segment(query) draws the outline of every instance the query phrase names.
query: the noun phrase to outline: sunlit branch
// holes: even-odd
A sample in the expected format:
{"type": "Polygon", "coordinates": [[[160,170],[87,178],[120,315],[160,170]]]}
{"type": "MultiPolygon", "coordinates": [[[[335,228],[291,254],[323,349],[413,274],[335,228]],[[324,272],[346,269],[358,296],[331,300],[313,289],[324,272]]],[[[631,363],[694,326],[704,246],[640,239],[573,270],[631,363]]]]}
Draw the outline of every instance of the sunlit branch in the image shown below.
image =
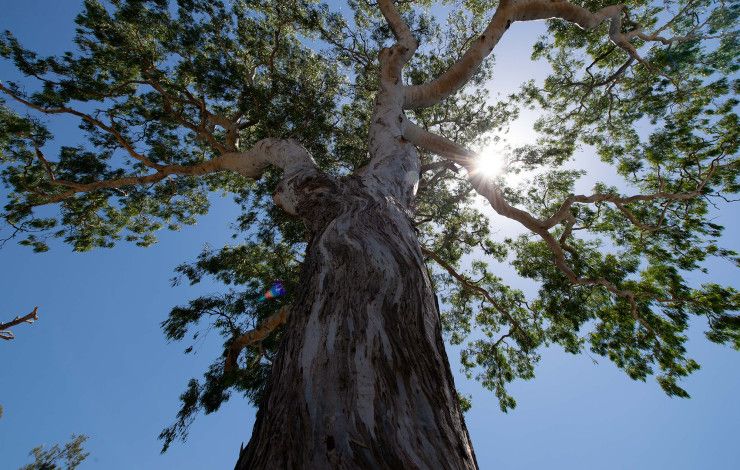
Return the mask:
{"type": "Polygon", "coordinates": [[[285,306],[259,324],[255,329],[249,331],[234,339],[228,349],[224,368],[226,372],[233,370],[237,367],[237,360],[240,352],[245,348],[256,344],[262,341],[280,326],[286,323],[289,314],[290,306],[285,306]]]}
{"type": "MultiPolygon", "coordinates": [[[[699,196],[703,187],[715,171],[717,164],[713,163],[700,185],[695,191],[684,193],[669,193],[661,192],[650,195],[638,195],[623,197],[606,194],[597,194],[590,196],[572,196],[568,198],[569,205],[564,209],[562,205],[556,215],[544,221],[535,217],[528,212],[512,206],[504,197],[500,187],[489,178],[484,177],[475,171],[474,163],[477,155],[473,152],[440,136],[432,134],[409,122],[403,136],[416,145],[462,165],[468,172],[468,180],[479,194],[488,200],[492,208],[499,214],[517,221],[541,238],[551,251],[554,263],[572,284],[584,286],[601,286],[611,293],[628,301],[632,317],[657,338],[655,330],[638,312],[638,294],[632,290],[622,289],[610,281],[602,277],[594,278],[580,277],[567,262],[565,252],[571,250],[566,241],[572,228],[573,216],[569,209],[573,202],[599,202],[606,201],[620,204],[625,211],[624,204],[632,202],[660,199],[677,200],[686,200],[699,196]],[[566,224],[566,233],[558,240],[548,230],[561,222],[566,224]]],[[[674,298],[664,299],[653,298],[649,300],[664,302],[677,302],[674,298]]],[[[638,220],[631,212],[628,218],[638,220]]]]}
{"type": "Polygon", "coordinates": [[[476,162],[478,158],[478,154],[443,137],[432,133],[412,123],[407,120],[404,131],[404,137],[417,146],[435,153],[464,167],[468,172],[468,180],[473,181],[487,182],[488,186],[486,192],[493,208],[502,215],[521,221],[526,227],[532,229],[537,228],[542,224],[539,220],[527,212],[512,206],[506,201],[500,188],[488,178],[483,178],[476,169],[476,162]]]}

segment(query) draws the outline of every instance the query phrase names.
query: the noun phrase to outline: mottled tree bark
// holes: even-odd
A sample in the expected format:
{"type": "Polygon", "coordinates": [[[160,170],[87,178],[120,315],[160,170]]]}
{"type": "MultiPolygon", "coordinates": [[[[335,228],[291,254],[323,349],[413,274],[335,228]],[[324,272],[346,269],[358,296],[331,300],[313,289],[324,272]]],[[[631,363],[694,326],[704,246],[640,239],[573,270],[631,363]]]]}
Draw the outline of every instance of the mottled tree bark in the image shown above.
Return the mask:
{"type": "Polygon", "coordinates": [[[289,317],[265,398],[259,410],[251,440],[239,458],[236,469],[344,468],[349,469],[463,469],[476,468],[475,458],[459,406],[441,334],[438,308],[407,208],[361,177],[355,176],[336,182],[328,179],[306,180],[296,188],[306,198],[297,211],[314,229],[304,265],[302,289],[289,317]]]}

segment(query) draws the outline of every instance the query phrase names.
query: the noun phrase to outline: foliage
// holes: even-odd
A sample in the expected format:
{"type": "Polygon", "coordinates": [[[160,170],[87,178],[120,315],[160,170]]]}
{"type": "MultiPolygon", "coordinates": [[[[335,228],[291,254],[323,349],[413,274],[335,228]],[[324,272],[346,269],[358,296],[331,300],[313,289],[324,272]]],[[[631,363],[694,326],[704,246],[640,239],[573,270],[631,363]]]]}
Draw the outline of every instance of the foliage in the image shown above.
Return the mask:
{"type": "MultiPolygon", "coordinates": [[[[525,108],[535,109],[539,116],[530,144],[507,150],[508,174],[527,176],[518,187],[498,178],[508,202],[543,220],[554,215],[571,196],[582,190],[584,171],[574,166],[575,157],[597,156],[614,171],[591,188],[598,200],[571,203],[564,219],[551,229],[578,284],[554,264],[552,248],[535,233],[500,236],[492,230],[497,218],[483,208],[463,170],[437,156],[421,151],[423,170],[413,216],[443,306],[442,321],[450,343],[462,345],[462,367],[498,396],[503,411],[516,405],[506,388],[513,379],[532,379],[541,349],[554,344],[573,354],[588,350],[609,358],[631,378],[644,380],[653,374],[668,395],[689,396],[677,381],[699,367],[685,352],[686,332],[692,316],[706,318],[708,339],[740,349],[739,293],[729,285],[695,282],[713,257],[740,265],[737,253],[720,245],[723,228],[712,220],[717,210],[725,210],[738,189],[736,156],[738,148],[737,3],[706,0],[629,1],[625,28],[640,25],[668,36],[689,38],[669,45],[637,41],[641,62],[608,41],[607,24],[588,32],[561,20],[547,20],[548,31],[534,46],[532,59],[546,62],[552,70],[543,83],[528,81],[512,96],[492,97],[487,90],[497,77],[493,59],[486,60],[468,85],[436,106],[407,112],[410,120],[461,145],[480,148],[501,137],[525,108]],[[495,274],[508,265],[537,288],[526,294],[495,274]],[[666,198],[660,194],[686,194],[686,198],[666,198]]],[[[0,164],[9,199],[3,214],[14,236],[37,251],[47,250],[47,237],[59,237],[79,251],[111,246],[121,239],[145,246],[155,242],[155,231],[191,224],[208,209],[208,191],[232,192],[243,211],[235,224],[235,245],[204,251],[194,262],[178,267],[179,277],[196,284],[208,275],[230,287],[223,294],[201,297],[174,309],[162,326],[169,340],[196,340],[205,328],[219,331],[226,351],[233,340],[291,300],[290,295],[274,303],[258,302],[258,295],[278,278],[293,292],[307,241],[305,228],[272,206],[270,198],[280,176],[274,172],[254,183],[229,173],[170,177],[145,185],[127,185],[66,194],[76,184],[147,174],[151,165],[194,165],[226,151],[245,149],[264,137],[294,137],[309,149],[323,171],[344,176],[367,164],[367,138],[377,80],[379,50],[390,43],[391,31],[372,3],[348,0],[349,14],[313,1],[85,0],[73,51],[58,57],[41,57],[27,49],[9,32],[0,39],[0,56],[13,62],[28,81],[5,84],[6,101],[0,103],[0,164]],[[78,118],[85,142],[57,147],[43,114],[78,118]],[[23,106],[43,113],[22,114],[23,106]],[[58,201],[58,212],[45,206],[58,201]]],[[[496,2],[461,0],[434,7],[431,2],[398,2],[421,46],[404,73],[409,84],[425,83],[451,66],[487,23],[496,2]]],[[[184,436],[197,412],[213,413],[234,391],[259,402],[280,332],[240,356],[238,371],[225,371],[225,357],[217,358],[203,377],[188,384],[176,422],[161,433],[165,446],[184,436]]],[[[610,3],[602,0],[577,1],[592,12],[610,3]]]]}
{"type": "Polygon", "coordinates": [[[88,439],[87,436],[73,434],[70,441],[64,444],[63,449],[56,443],[47,450],[41,446],[35,447],[29,454],[34,457],[34,462],[24,466],[19,470],[75,470],[90,454],[84,451],[83,444],[88,439]]]}

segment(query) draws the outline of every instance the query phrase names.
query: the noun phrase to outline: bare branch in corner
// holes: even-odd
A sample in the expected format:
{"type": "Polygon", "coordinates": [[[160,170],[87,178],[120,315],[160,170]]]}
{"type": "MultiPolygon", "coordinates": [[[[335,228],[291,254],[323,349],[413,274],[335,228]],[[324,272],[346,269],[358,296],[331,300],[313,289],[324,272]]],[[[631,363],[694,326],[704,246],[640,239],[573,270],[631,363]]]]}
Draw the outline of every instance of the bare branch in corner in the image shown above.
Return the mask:
{"type": "Polygon", "coordinates": [[[9,329],[22,323],[32,323],[39,319],[37,314],[38,306],[36,306],[31,312],[23,316],[18,316],[14,319],[8,322],[4,323],[0,323],[0,339],[7,340],[11,340],[15,338],[14,334],[9,330],[9,329]]]}

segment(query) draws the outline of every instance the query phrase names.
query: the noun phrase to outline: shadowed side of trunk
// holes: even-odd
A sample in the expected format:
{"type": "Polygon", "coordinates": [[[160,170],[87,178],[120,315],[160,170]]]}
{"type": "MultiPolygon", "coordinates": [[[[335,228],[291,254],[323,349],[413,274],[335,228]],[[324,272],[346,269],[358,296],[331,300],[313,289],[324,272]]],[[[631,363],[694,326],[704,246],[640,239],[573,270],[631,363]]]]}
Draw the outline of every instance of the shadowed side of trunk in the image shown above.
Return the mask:
{"type": "Polygon", "coordinates": [[[342,184],[335,205],[304,207],[301,216],[308,220],[321,221],[308,248],[304,271],[304,287],[292,310],[264,401],[260,408],[250,442],[241,455],[235,469],[316,468],[375,468],[464,469],[476,468],[474,455],[460,410],[441,335],[439,315],[416,236],[407,214],[390,198],[374,194],[358,178],[349,178],[342,184]]]}

